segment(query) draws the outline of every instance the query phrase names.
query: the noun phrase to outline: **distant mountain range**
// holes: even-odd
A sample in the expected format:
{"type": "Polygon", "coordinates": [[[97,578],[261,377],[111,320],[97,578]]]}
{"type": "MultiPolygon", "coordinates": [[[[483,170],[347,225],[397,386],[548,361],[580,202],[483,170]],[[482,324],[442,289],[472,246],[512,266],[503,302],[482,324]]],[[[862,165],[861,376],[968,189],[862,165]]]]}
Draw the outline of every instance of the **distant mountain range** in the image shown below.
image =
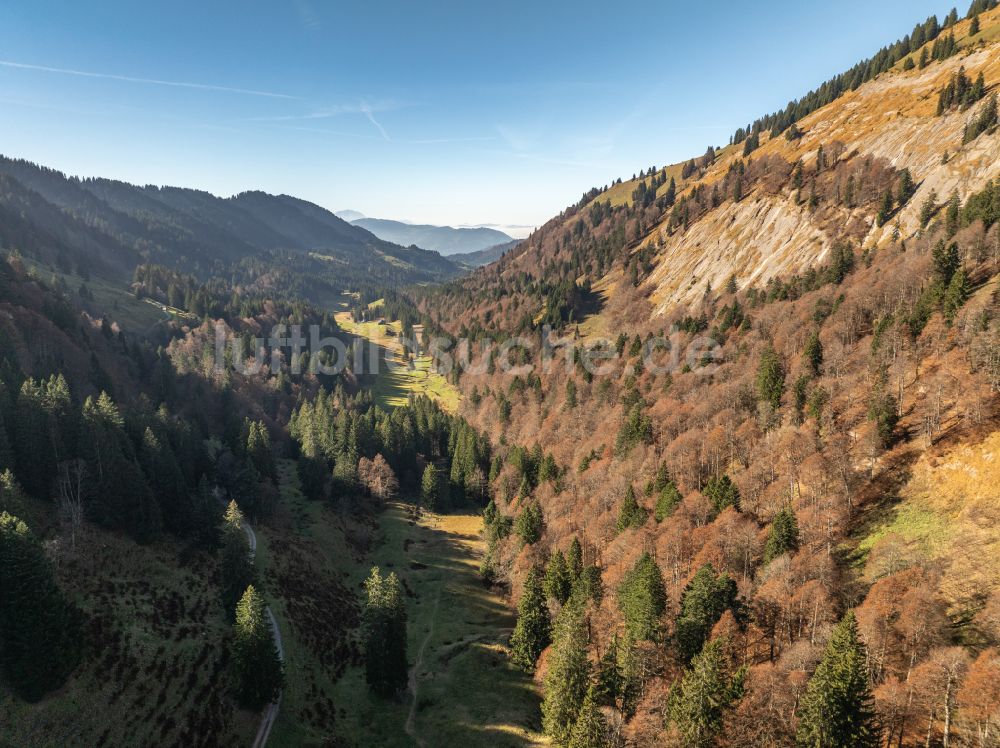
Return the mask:
{"type": "Polygon", "coordinates": [[[156,263],[206,279],[215,274],[256,278],[277,272],[314,285],[319,282],[338,291],[372,285],[419,283],[451,277],[463,268],[433,251],[394,244],[342,219],[322,207],[294,197],[254,191],[223,198],[198,190],[173,187],[139,186],[109,179],[69,177],[58,171],[29,162],[0,156],[0,249],[15,249],[44,263],[67,269],[83,269],[107,277],[130,277],[137,264],[156,263]]]}
{"type": "Polygon", "coordinates": [[[452,255],[448,258],[455,262],[459,262],[469,267],[480,267],[494,262],[500,259],[504,254],[518,245],[523,240],[513,239],[510,241],[502,244],[498,244],[488,248],[473,252],[452,255]]]}
{"type": "Polygon", "coordinates": [[[465,254],[486,250],[512,241],[513,237],[499,230],[483,227],[459,227],[412,224],[400,221],[366,217],[356,211],[344,210],[336,213],[337,216],[349,222],[353,225],[362,227],[381,239],[405,246],[414,245],[423,249],[435,251],[445,256],[465,254]]]}

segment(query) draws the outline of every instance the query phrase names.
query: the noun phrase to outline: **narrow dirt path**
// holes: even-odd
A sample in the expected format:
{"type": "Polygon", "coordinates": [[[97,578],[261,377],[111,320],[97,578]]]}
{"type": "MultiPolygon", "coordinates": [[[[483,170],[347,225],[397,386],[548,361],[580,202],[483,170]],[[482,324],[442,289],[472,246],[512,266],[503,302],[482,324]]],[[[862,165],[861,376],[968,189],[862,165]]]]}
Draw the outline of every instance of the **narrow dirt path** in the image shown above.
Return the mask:
{"type": "MultiPolygon", "coordinates": [[[[264,748],[266,744],[278,715],[282,696],[280,692],[275,701],[265,707],[257,733],[253,743],[253,748],[264,748]]],[[[284,663],[284,654],[282,638],[277,621],[269,605],[265,610],[270,622],[273,636],[279,659],[284,663]]],[[[250,560],[256,560],[257,541],[256,534],[246,519],[240,524],[246,535],[249,549],[250,560]]],[[[222,504],[226,503],[216,488],[216,497],[222,504]]]]}
{"type": "Polygon", "coordinates": [[[408,686],[411,693],[411,703],[408,715],[404,727],[406,733],[421,747],[426,746],[426,742],[417,735],[414,725],[418,698],[418,681],[419,671],[423,664],[423,660],[426,649],[434,633],[444,581],[439,583],[432,614],[430,626],[419,648],[416,660],[409,673],[408,680],[408,686]]]}
{"type": "MultiPolygon", "coordinates": [[[[266,744],[279,712],[281,697],[280,692],[275,701],[265,707],[257,734],[253,743],[253,748],[263,748],[266,744]]],[[[283,645],[280,630],[276,619],[270,606],[266,606],[266,613],[269,619],[276,648],[280,660],[284,663],[284,656],[283,645]]],[[[257,546],[256,533],[245,520],[242,525],[247,537],[251,558],[255,558],[257,546]]]]}

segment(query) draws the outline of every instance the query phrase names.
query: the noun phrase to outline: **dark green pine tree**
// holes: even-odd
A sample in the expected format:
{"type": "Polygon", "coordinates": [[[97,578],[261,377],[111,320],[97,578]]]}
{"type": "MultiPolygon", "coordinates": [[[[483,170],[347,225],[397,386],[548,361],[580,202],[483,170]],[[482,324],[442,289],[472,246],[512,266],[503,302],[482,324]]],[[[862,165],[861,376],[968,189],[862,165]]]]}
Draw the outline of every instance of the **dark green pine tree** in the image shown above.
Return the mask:
{"type": "Polygon", "coordinates": [[[565,556],[561,550],[556,550],[551,556],[547,566],[544,584],[544,588],[547,596],[556,600],[560,605],[565,604],[569,597],[572,589],[573,581],[565,556]]]}
{"type": "Polygon", "coordinates": [[[573,583],[576,583],[580,577],[583,570],[583,558],[582,547],[578,537],[574,536],[570,544],[570,546],[566,554],[566,561],[573,583]]]}
{"type": "Polygon", "coordinates": [[[897,195],[897,201],[900,206],[905,205],[910,199],[915,191],[915,186],[911,172],[908,168],[904,168],[900,174],[897,195]]]}
{"type": "Polygon", "coordinates": [[[259,474],[263,477],[273,480],[277,480],[277,472],[272,451],[270,436],[266,426],[262,421],[249,422],[247,429],[246,450],[248,456],[259,474]]]}
{"type": "Polygon", "coordinates": [[[541,653],[550,642],[551,634],[551,622],[542,589],[541,577],[537,569],[531,568],[525,579],[518,607],[518,619],[510,642],[511,660],[516,666],[528,672],[533,671],[537,660],[541,653]]]}
{"type": "Polygon", "coordinates": [[[980,20],[978,15],[972,19],[970,26],[969,32],[970,36],[974,36],[980,34],[980,20]]]}
{"type": "Polygon", "coordinates": [[[797,712],[800,720],[797,735],[797,743],[804,748],[872,748],[881,745],[870,685],[865,644],[859,638],[855,616],[851,610],[835,629],[818,666],[809,682],[797,712]]]}
{"type": "Polygon", "coordinates": [[[676,620],[674,636],[679,653],[684,661],[689,661],[700,652],[712,629],[726,610],[741,611],[737,598],[737,584],[725,573],[717,575],[712,564],[705,564],[698,571],[682,593],[680,611],[676,620]]]}
{"type": "Polygon", "coordinates": [[[598,705],[594,685],[591,685],[588,689],[567,743],[568,748],[605,748],[608,744],[608,724],[598,705]]]}
{"type": "Polygon", "coordinates": [[[739,511],[741,498],[737,487],[726,474],[719,476],[714,476],[707,481],[703,489],[703,493],[712,503],[717,513],[730,506],[739,511]]]}
{"type": "Polygon", "coordinates": [[[36,701],[49,691],[60,686],[79,661],[81,630],[79,614],[70,605],[56,584],[51,566],[40,543],[22,521],[5,512],[0,514],[0,631],[0,671],[13,690],[25,700],[36,701]]]}
{"type": "Polygon", "coordinates": [[[672,687],[667,702],[667,724],[675,728],[686,746],[697,748],[712,745],[721,728],[726,710],[742,697],[746,668],[740,668],[734,673],[729,670],[724,648],[725,640],[717,638],[706,644],[701,653],[695,657],[679,682],[672,687]]]}
{"type": "Polygon", "coordinates": [[[235,501],[231,501],[226,509],[221,528],[221,546],[219,554],[219,571],[222,600],[227,615],[231,616],[235,615],[235,608],[248,587],[253,586],[257,580],[255,567],[246,535],[242,525],[245,520],[235,501]]]}
{"type": "Polygon", "coordinates": [[[776,514],[772,522],[764,552],[764,563],[766,564],[784,554],[792,552],[798,549],[799,541],[799,530],[795,514],[791,507],[786,506],[776,514]]]}
{"type": "Polygon", "coordinates": [[[947,288],[951,281],[953,276],[961,265],[960,253],[956,242],[947,244],[941,239],[932,250],[932,256],[935,275],[935,280],[939,283],[942,290],[947,288]]]}
{"type": "Polygon", "coordinates": [[[880,227],[887,223],[892,214],[894,203],[893,195],[891,189],[887,189],[883,195],[882,201],[876,219],[876,224],[880,227]]]}
{"type": "Polygon", "coordinates": [[[542,511],[537,502],[529,501],[524,507],[518,515],[514,525],[514,531],[520,538],[523,544],[528,545],[535,544],[541,537],[543,526],[543,518],[542,511]]]}
{"type": "Polygon", "coordinates": [[[654,558],[647,551],[623,577],[618,589],[618,602],[629,636],[636,640],[653,640],[659,631],[659,621],[666,608],[666,592],[662,573],[654,558]]]}
{"type": "Polygon", "coordinates": [[[814,376],[818,376],[823,362],[824,349],[819,337],[819,331],[815,330],[808,339],[803,353],[803,360],[810,373],[814,376]]]}
{"type": "Polygon", "coordinates": [[[656,522],[661,522],[668,517],[672,515],[674,511],[680,504],[683,498],[673,481],[669,481],[660,492],[655,506],[654,515],[656,522]]]}
{"type": "Polygon", "coordinates": [[[616,528],[619,533],[629,528],[640,527],[645,523],[647,515],[647,511],[638,504],[633,487],[629,485],[626,491],[625,497],[619,511],[618,517],[616,523],[616,528]]]}
{"type": "Polygon", "coordinates": [[[267,704],[275,701],[280,693],[284,679],[283,666],[274,641],[272,628],[263,598],[254,586],[248,586],[237,605],[232,648],[232,660],[238,701],[243,707],[258,711],[267,704]]]}
{"type": "Polygon", "coordinates": [[[421,480],[421,502],[423,507],[430,511],[441,512],[446,509],[444,498],[444,477],[436,466],[432,463],[426,466],[421,480]]]}
{"type": "Polygon", "coordinates": [[[586,653],[589,641],[583,601],[573,598],[562,610],[556,622],[554,636],[554,643],[544,681],[544,699],[542,703],[543,729],[558,745],[567,743],[578,718],[590,684],[590,664],[586,653]]]}
{"type": "Polygon", "coordinates": [[[942,312],[945,319],[949,324],[953,322],[958,312],[968,299],[969,295],[968,280],[965,270],[960,266],[953,274],[944,293],[942,300],[942,312]]]}
{"type": "Polygon", "coordinates": [[[407,616],[401,583],[394,572],[382,577],[378,567],[373,567],[365,585],[367,596],[362,618],[363,644],[367,683],[373,692],[384,697],[392,696],[405,688],[407,680],[407,616]]]}
{"type": "Polygon", "coordinates": [[[772,346],[768,345],[762,353],[756,378],[756,388],[759,400],[768,404],[776,411],[780,406],[785,383],[785,371],[780,358],[772,346]]]}
{"type": "Polygon", "coordinates": [[[930,222],[937,208],[937,196],[936,192],[932,190],[921,206],[920,215],[920,222],[921,228],[926,228],[930,222]]]}
{"type": "Polygon", "coordinates": [[[568,409],[574,409],[577,405],[577,390],[575,382],[572,378],[568,378],[566,383],[565,396],[565,407],[568,409]]]}

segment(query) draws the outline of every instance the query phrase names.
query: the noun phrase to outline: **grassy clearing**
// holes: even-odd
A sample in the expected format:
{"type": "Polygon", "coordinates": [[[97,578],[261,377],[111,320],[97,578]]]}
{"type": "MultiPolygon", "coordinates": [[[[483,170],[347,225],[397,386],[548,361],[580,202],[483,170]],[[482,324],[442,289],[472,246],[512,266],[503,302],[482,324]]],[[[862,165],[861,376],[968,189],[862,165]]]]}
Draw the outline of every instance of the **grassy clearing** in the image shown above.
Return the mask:
{"type": "Polygon", "coordinates": [[[43,282],[50,283],[54,277],[74,299],[94,317],[100,318],[103,313],[111,320],[131,332],[143,333],[158,323],[171,318],[189,318],[188,313],[165,306],[149,299],[143,300],[137,299],[128,289],[125,283],[119,283],[96,277],[86,280],[71,273],[63,273],[52,267],[39,264],[26,258],[26,265],[43,282]],[[79,297],[80,288],[85,285],[93,296],[93,300],[86,300],[79,297]]]}
{"type": "Polygon", "coordinates": [[[448,382],[444,376],[431,370],[431,357],[423,355],[414,359],[408,365],[403,358],[403,348],[398,338],[401,328],[399,322],[354,322],[349,311],[336,314],[337,324],[347,332],[367,339],[381,348],[385,357],[395,364],[392,370],[383,369],[376,378],[371,387],[375,399],[384,409],[406,405],[410,395],[425,395],[437,401],[445,411],[454,412],[458,407],[461,398],[459,390],[448,382]]]}
{"type": "Polygon", "coordinates": [[[300,491],[293,461],[278,462],[282,497],[278,514],[265,528],[258,528],[258,562],[266,571],[268,597],[283,632],[288,677],[280,714],[269,743],[273,746],[315,745],[334,738],[348,745],[410,746],[423,740],[427,745],[518,746],[537,744],[538,698],[530,678],[507,666],[505,643],[515,619],[502,600],[483,586],[477,572],[482,543],[478,535],[481,520],[477,515],[424,515],[414,520],[406,505],[394,504],[378,517],[379,529],[342,520],[327,504],[307,500],[300,491]],[[397,700],[384,701],[369,694],[355,640],[362,581],[374,564],[399,574],[408,594],[410,662],[424,649],[417,671],[417,701],[404,694],[397,700]],[[411,738],[405,729],[412,708],[413,713],[411,738]]]}
{"type": "MultiPolygon", "coordinates": [[[[507,665],[505,642],[515,622],[512,612],[482,584],[477,572],[482,543],[478,535],[481,523],[479,516],[423,514],[415,520],[407,506],[395,503],[382,514],[379,543],[370,556],[370,563],[398,573],[408,594],[409,635],[408,652],[415,671],[416,694],[391,703],[368,694],[361,668],[351,668],[337,687],[337,702],[351,705],[341,726],[346,736],[358,745],[407,746],[412,744],[478,746],[519,746],[539,744],[538,698],[531,679],[507,665]]],[[[368,570],[367,564],[358,568],[355,582],[360,583],[368,570]]]]}
{"type": "Polygon", "coordinates": [[[990,590],[1000,587],[1000,503],[996,488],[1000,483],[1000,432],[995,432],[980,442],[955,448],[942,455],[935,456],[925,453],[918,461],[907,484],[901,489],[897,503],[879,510],[883,513],[865,526],[867,530],[857,546],[869,577],[879,570],[872,563],[880,555],[884,559],[887,555],[913,561],[929,562],[940,567],[942,574],[940,588],[953,613],[959,616],[990,590]]]}
{"type": "MultiPolygon", "coordinates": [[[[131,745],[237,746],[250,744],[257,727],[258,715],[237,711],[232,704],[226,666],[229,627],[214,583],[214,559],[205,553],[184,554],[175,543],[163,541],[147,547],[91,527],[78,537],[76,553],[67,553],[57,566],[61,584],[86,615],[87,647],[84,660],[62,688],[35,704],[27,704],[0,691],[0,746],[131,745]]],[[[52,509],[41,507],[24,515],[49,516],[52,509]]]]}

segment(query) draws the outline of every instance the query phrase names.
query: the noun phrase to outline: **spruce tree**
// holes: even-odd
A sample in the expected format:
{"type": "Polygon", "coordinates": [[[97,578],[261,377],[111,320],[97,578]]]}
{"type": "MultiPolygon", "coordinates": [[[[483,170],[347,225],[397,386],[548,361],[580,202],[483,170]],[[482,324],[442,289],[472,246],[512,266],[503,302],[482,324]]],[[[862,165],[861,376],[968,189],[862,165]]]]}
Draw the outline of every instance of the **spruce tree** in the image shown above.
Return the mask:
{"type": "Polygon", "coordinates": [[[592,684],[588,689],[567,743],[568,748],[604,748],[607,744],[607,737],[608,727],[607,722],[600,710],[596,697],[595,688],[592,684]]]}
{"type": "Polygon", "coordinates": [[[889,188],[884,192],[881,204],[876,219],[877,226],[881,227],[888,221],[892,213],[894,204],[892,192],[889,188]]]}
{"type": "Polygon", "coordinates": [[[759,400],[769,404],[775,410],[779,409],[785,383],[785,374],[783,365],[777,353],[772,346],[768,345],[762,353],[756,379],[756,388],[759,400]]]}
{"type": "Polygon", "coordinates": [[[421,502],[423,507],[430,511],[440,512],[445,510],[443,492],[443,477],[437,467],[432,463],[427,465],[422,476],[421,487],[421,502]]]}
{"type": "Polygon", "coordinates": [[[589,689],[590,664],[586,653],[589,641],[583,601],[571,599],[561,612],[556,622],[553,649],[548,661],[548,668],[544,681],[544,699],[542,703],[543,729],[556,743],[565,744],[569,739],[589,689]]]}
{"type": "Polygon", "coordinates": [[[235,501],[230,501],[223,519],[221,531],[221,546],[219,554],[219,571],[222,600],[227,615],[234,616],[237,604],[248,588],[256,584],[256,570],[246,535],[242,525],[245,520],[235,501]]]}
{"type": "Polygon", "coordinates": [[[665,586],[661,570],[651,555],[647,551],[623,577],[618,589],[618,603],[629,635],[636,640],[653,640],[658,633],[660,619],[666,608],[667,599],[665,586]]]}
{"type": "Polygon", "coordinates": [[[701,650],[712,629],[726,610],[741,611],[737,598],[737,584],[725,573],[716,576],[714,567],[710,564],[705,564],[698,571],[682,593],[680,611],[675,623],[674,636],[681,658],[688,662],[701,650]]]}
{"type": "Polygon", "coordinates": [[[578,580],[583,570],[583,558],[582,547],[578,537],[574,536],[566,555],[567,566],[570,572],[571,578],[574,583],[578,580]]]}
{"type": "Polygon", "coordinates": [[[373,692],[382,697],[390,697],[404,689],[407,681],[407,617],[401,582],[393,571],[383,578],[378,567],[373,567],[365,583],[366,599],[362,617],[362,634],[367,683],[373,692]]]}
{"type": "Polygon", "coordinates": [[[817,330],[812,333],[807,341],[803,354],[803,360],[806,365],[813,376],[819,376],[823,358],[823,347],[819,337],[819,331],[817,330]]]}
{"type": "Polygon", "coordinates": [[[733,674],[727,666],[723,639],[714,639],[706,645],[700,654],[695,657],[679,682],[672,687],[667,701],[667,724],[674,726],[683,740],[683,745],[695,748],[712,745],[721,728],[726,710],[736,701],[742,698],[746,668],[740,668],[733,674]]]}
{"type": "Polygon", "coordinates": [[[703,489],[703,494],[711,501],[717,513],[730,506],[739,511],[741,498],[737,487],[727,475],[723,474],[722,476],[713,476],[706,483],[703,489]]]}
{"type": "Polygon", "coordinates": [[[921,228],[926,228],[937,208],[937,194],[932,190],[921,206],[920,217],[920,224],[921,228]]]}
{"type": "Polygon", "coordinates": [[[633,487],[630,484],[627,488],[624,500],[620,508],[616,524],[617,531],[621,532],[629,528],[636,527],[641,527],[646,521],[647,513],[645,509],[638,504],[633,487]]]}
{"type": "Polygon", "coordinates": [[[529,672],[534,670],[535,664],[541,653],[550,642],[551,634],[551,622],[542,589],[541,577],[537,569],[531,568],[526,576],[522,589],[522,593],[518,606],[518,619],[510,642],[511,660],[517,667],[529,672]]]}
{"type": "Polygon", "coordinates": [[[949,324],[953,322],[958,312],[967,300],[969,295],[968,280],[964,269],[960,266],[953,274],[944,293],[942,301],[942,312],[944,317],[949,324]]]}
{"type": "Polygon", "coordinates": [[[284,678],[283,666],[274,642],[272,628],[263,597],[251,584],[246,590],[237,606],[232,649],[232,659],[236,685],[237,698],[241,705],[257,711],[267,704],[274,702],[281,690],[284,678]]]}
{"type": "Polygon", "coordinates": [[[40,543],[23,521],[3,511],[0,515],[0,671],[13,690],[25,700],[35,701],[64,682],[79,660],[81,635],[80,616],[66,599],[56,584],[51,566],[40,543]]]}
{"type": "Polygon", "coordinates": [[[673,481],[668,481],[667,485],[660,491],[655,507],[654,518],[658,523],[672,515],[677,506],[679,506],[683,498],[673,481]]]}
{"type": "Polygon", "coordinates": [[[561,550],[556,550],[551,556],[547,566],[544,587],[547,596],[556,600],[560,605],[565,604],[571,593],[573,581],[565,556],[561,550]]]}
{"type": "Polygon", "coordinates": [[[537,502],[529,501],[519,514],[514,524],[514,531],[520,538],[523,544],[530,545],[538,541],[541,537],[543,526],[543,518],[542,511],[537,502]]]}
{"type": "Polygon", "coordinates": [[[772,522],[765,548],[763,560],[765,564],[784,554],[797,550],[799,541],[799,531],[796,517],[794,512],[791,508],[786,506],[776,514],[772,522]]]}
{"type": "Polygon", "coordinates": [[[851,610],[835,629],[818,666],[810,680],[798,710],[800,720],[797,735],[797,743],[804,748],[874,748],[881,744],[870,685],[866,649],[858,634],[855,615],[851,610]]]}

